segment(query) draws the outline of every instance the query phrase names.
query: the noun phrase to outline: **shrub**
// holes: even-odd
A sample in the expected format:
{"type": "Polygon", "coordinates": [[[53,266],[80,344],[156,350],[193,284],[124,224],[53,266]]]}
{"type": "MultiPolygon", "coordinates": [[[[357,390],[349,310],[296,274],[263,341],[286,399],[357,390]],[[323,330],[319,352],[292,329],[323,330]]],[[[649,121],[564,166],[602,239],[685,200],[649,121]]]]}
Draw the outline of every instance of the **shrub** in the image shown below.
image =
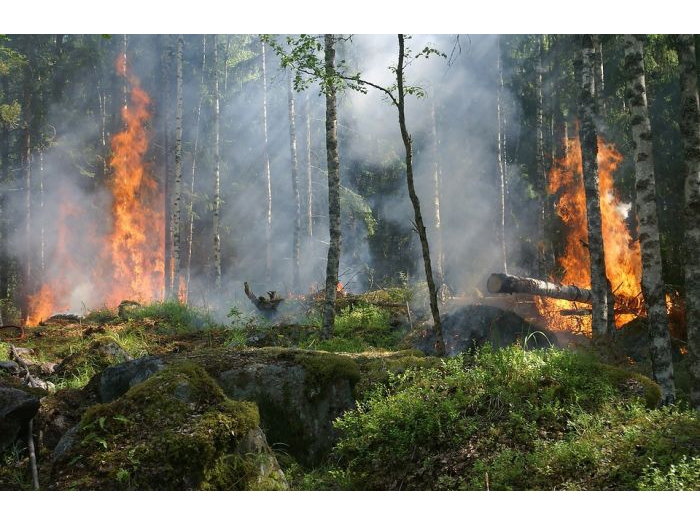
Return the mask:
{"type": "Polygon", "coordinates": [[[700,444],[700,423],[694,413],[678,409],[653,409],[659,397],[658,386],[646,378],[601,363],[592,356],[561,350],[525,351],[515,346],[500,351],[484,348],[473,357],[461,356],[444,361],[443,367],[410,370],[371,390],[363,402],[335,422],[342,435],[333,453],[355,487],[366,489],[485,488],[487,476],[493,489],[635,489],[651,458],[666,473],[671,465],[679,465],[683,455],[698,455],[700,444]]]}

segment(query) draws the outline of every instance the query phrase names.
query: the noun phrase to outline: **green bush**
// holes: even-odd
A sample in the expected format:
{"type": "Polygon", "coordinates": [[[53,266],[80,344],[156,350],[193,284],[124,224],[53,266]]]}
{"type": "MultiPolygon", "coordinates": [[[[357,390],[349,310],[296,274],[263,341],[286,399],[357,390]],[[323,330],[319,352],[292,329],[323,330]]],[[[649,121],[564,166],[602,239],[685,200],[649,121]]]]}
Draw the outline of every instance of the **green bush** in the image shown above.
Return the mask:
{"type": "Polygon", "coordinates": [[[445,360],[443,367],[411,370],[372,390],[356,410],[348,412],[335,422],[342,435],[334,450],[335,457],[355,487],[366,489],[484,489],[488,478],[491,489],[635,489],[651,458],[664,470],[680,463],[682,456],[697,455],[700,444],[700,425],[694,413],[677,409],[653,410],[659,395],[658,386],[646,378],[601,363],[592,356],[561,350],[525,351],[515,346],[498,351],[483,349],[473,357],[459,357],[445,360]]]}
{"type": "Polygon", "coordinates": [[[671,465],[667,468],[660,468],[654,463],[644,470],[644,474],[639,484],[639,488],[643,490],[660,490],[667,491],[671,490],[678,491],[682,490],[689,491],[696,491],[700,490],[700,457],[694,457],[688,460],[684,455],[678,464],[671,465]]]}

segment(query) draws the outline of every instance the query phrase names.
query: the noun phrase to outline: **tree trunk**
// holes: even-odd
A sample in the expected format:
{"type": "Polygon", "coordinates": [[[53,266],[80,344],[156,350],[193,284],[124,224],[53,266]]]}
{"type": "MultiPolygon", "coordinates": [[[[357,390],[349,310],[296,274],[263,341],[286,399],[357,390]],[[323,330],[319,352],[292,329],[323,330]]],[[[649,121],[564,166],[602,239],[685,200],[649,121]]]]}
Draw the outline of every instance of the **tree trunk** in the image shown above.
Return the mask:
{"type": "Polygon", "coordinates": [[[407,130],[405,116],[404,67],[405,52],[404,47],[404,36],[399,33],[398,38],[399,46],[398,63],[396,71],[398,97],[397,101],[401,134],[405,149],[405,154],[407,181],[409,196],[413,207],[415,224],[420,240],[426,277],[429,293],[430,307],[434,323],[436,341],[435,345],[437,354],[441,356],[445,354],[445,347],[440,316],[435,283],[433,276],[429,246],[426,232],[422,217],[419,200],[414,187],[412,156],[412,140],[407,130]]]}
{"type": "Polygon", "coordinates": [[[212,229],[213,237],[214,267],[214,285],[216,291],[220,291],[222,286],[221,253],[220,224],[220,209],[221,205],[220,186],[220,107],[219,74],[218,47],[216,34],[212,37],[213,69],[214,114],[214,190],[213,197],[214,201],[213,212],[213,225],[212,229]]]}
{"type": "MultiPolygon", "coordinates": [[[[306,211],[307,237],[309,241],[313,238],[313,189],[312,184],[313,180],[312,175],[312,145],[311,122],[311,104],[309,92],[307,89],[305,103],[306,111],[306,172],[307,194],[306,211]]],[[[310,242],[309,247],[311,247],[310,242]]]]}
{"type": "Polygon", "coordinates": [[[594,63],[594,76],[596,97],[598,101],[599,111],[602,116],[606,116],[607,110],[604,94],[604,74],[603,51],[603,46],[600,35],[593,35],[593,41],[594,53],[593,57],[594,63]]]}
{"type": "Polygon", "coordinates": [[[171,298],[173,287],[173,268],[172,263],[173,241],[172,218],[171,212],[172,208],[172,178],[171,173],[170,108],[172,98],[170,76],[171,48],[168,35],[161,35],[161,57],[162,121],[163,155],[164,176],[163,180],[164,196],[164,227],[165,231],[164,254],[164,297],[171,298]]]}
{"type": "Polygon", "coordinates": [[[202,67],[200,81],[200,95],[197,110],[197,117],[192,155],[192,172],[190,184],[190,194],[188,204],[188,219],[189,223],[187,245],[187,261],[185,291],[185,300],[187,303],[191,276],[193,238],[194,226],[194,211],[193,206],[196,175],[196,164],[199,141],[201,113],[202,102],[204,94],[206,63],[206,36],[202,36],[202,67]]]}
{"type": "Polygon", "coordinates": [[[593,72],[593,41],[591,35],[583,35],[582,42],[581,83],[581,93],[579,102],[580,134],[582,154],[583,178],[585,190],[590,260],[591,289],[593,294],[592,332],[594,337],[612,335],[614,318],[610,301],[610,285],[606,277],[599,191],[599,181],[597,159],[597,134],[595,119],[597,113],[595,88],[593,72]]]}
{"type": "Polygon", "coordinates": [[[552,269],[547,264],[550,249],[546,241],[545,231],[547,202],[547,175],[545,167],[544,113],[543,80],[543,64],[542,59],[544,51],[543,35],[538,35],[537,40],[538,47],[537,64],[535,75],[536,103],[536,150],[537,178],[541,181],[542,190],[539,194],[539,210],[536,237],[539,243],[537,247],[538,261],[538,272],[540,276],[546,276],[550,274],[552,269]]]}
{"type": "Polygon", "coordinates": [[[506,224],[506,204],[507,180],[505,154],[505,121],[503,109],[503,96],[504,86],[500,43],[502,37],[498,36],[497,59],[498,84],[497,93],[497,123],[498,127],[497,138],[497,157],[499,176],[500,199],[499,206],[499,241],[501,253],[501,260],[503,271],[507,273],[506,224]]]}
{"type": "Polygon", "coordinates": [[[679,62],[681,90],[681,115],[680,122],[685,164],[685,219],[686,225],[684,242],[686,250],[685,267],[685,295],[686,317],[688,321],[688,347],[690,362],[689,370],[691,377],[690,404],[700,412],[700,105],[698,92],[697,65],[693,35],[677,35],[676,44],[679,62]]]}
{"type": "Polygon", "coordinates": [[[296,118],[293,83],[293,75],[291,71],[288,72],[288,107],[290,126],[290,145],[292,186],[295,214],[293,233],[293,249],[292,253],[293,269],[293,276],[292,289],[295,293],[300,291],[300,278],[301,224],[301,205],[299,185],[296,131],[296,126],[295,122],[296,118]]]}
{"type": "Polygon", "coordinates": [[[337,134],[336,87],[334,82],[335,70],[335,50],[334,35],[325,33],[324,40],[325,71],[326,125],[326,140],[328,183],[329,220],[329,231],[330,235],[326,271],[325,298],[321,338],[328,339],[333,336],[338,275],[341,246],[341,226],[339,157],[337,134]]]}
{"type": "Polygon", "coordinates": [[[543,296],[590,304],[593,302],[593,296],[591,290],[578,287],[574,285],[561,285],[541,280],[499,273],[495,273],[490,276],[487,281],[487,290],[491,293],[519,293],[543,296]]]}
{"type": "Polygon", "coordinates": [[[176,64],[176,92],[175,143],[175,178],[173,192],[172,227],[173,233],[173,284],[171,292],[172,299],[179,299],[181,290],[180,282],[181,268],[181,253],[180,249],[181,239],[181,205],[182,183],[182,134],[183,104],[183,36],[179,35],[177,39],[176,64]]]}
{"type": "Polygon", "coordinates": [[[272,220],[272,201],[271,184],[270,161],[268,134],[267,111],[267,88],[266,51],[266,44],[261,39],[262,72],[263,92],[263,123],[264,143],[263,147],[264,169],[267,209],[266,217],[265,252],[265,277],[268,284],[271,282],[271,265],[272,267],[271,254],[272,220]]]}
{"type": "Polygon", "coordinates": [[[442,178],[440,157],[439,140],[437,130],[437,120],[435,102],[435,92],[431,99],[432,136],[433,174],[434,204],[434,223],[437,246],[436,261],[437,279],[437,283],[440,299],[443,304],[447,297],[444,270],[444,261],[443,238],[441,223],[441,202],[442,178]]]}
{"type": "Polygon", "coordinates": [[[657,214],[651,127],[648,114],[642,39],[638,36],[625,34],[625,69],[629,76],[626,93],[632,118],[632,132],[635,151],[636,195],[636,207],[639,224],[639,238],[641,247],[642,267],[642,287],[649,320],[649,340],[654,378],[662,389],[662,403],[667,404],[675,402],[675,392],[671,354],[671,344],[665,298],[657,214]]]}

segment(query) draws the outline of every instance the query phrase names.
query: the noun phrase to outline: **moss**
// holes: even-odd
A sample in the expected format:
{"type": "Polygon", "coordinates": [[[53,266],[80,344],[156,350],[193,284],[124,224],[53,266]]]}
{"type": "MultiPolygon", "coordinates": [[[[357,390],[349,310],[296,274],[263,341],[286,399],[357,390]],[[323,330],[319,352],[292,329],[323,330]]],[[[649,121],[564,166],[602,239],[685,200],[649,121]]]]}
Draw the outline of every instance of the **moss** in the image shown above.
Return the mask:
{"type": "Polygon", "coordinates": [[[8,343],[0,342],[0,361],[6,361],[10,359],[10,346],[8,343]]]}
{"type": "Polygon", "coordinates": [[[81,421],[78,434],[78,443],[69,458],[62,459],[56,466],[57,470],[55,481],[57,488],[68,488],[73,484],[82,489],[113,489],[134,488],[147,490],[160,489],[180,490],[213,487],[221,489],[248,488],[255,480],[244,476],[241,468],[233,469],[244,477],[224,487],[222,479],[230,481],[230,476],[221,478],[223,457],[235,453],[238,442],[245,433],[259,424],[258,410],[254,403],[229,400],[210,376],[198,365],[191,363],[177,363],[165,368],[144,382],[134,387],[124,396],[109,404],[99,404],[87,409],[81,421]]]}
{"type": "Polygon", "coordinates": [[[290,359],[295,363],[302,366],[306,370],[305,386],[307,390],[307,394],[312,396],[340,380],[348,380],[352,388],[360,379],[360,372],[356,363],[348,357],[320,351],[288,350],[279,352],[279,358],[284,359],[290,359]]]}
{"type": "Polygon", "coordinates": [[[391,376],[403,373],[407,370],[438,367],[442,362],[440,358],[425,355],[420,350],[410,349],[398,351],[388,351],[376,350],[359,354],[353,357],[359,368],[361,374],[361,378],[354,387],[354,394],[356,399],[361,399],[374,387],[380,383],[386,383],[391,376]]]}

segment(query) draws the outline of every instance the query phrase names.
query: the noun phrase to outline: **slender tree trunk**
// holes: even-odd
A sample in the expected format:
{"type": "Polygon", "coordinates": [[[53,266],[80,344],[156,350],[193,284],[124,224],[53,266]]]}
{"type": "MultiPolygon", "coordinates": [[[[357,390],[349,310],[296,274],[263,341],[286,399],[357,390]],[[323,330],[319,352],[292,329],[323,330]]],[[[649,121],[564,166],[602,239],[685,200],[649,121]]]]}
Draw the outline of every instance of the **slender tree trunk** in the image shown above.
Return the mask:
{"type": "Polygon", "coordinates": [[[505,121],[503,109],[503,97],[504,87],[500,43],[501,39],[499,35],[498,39],[497,56],[498,88],[497,93],[497,117],[498,121],[497,146],[497,156],[499,176],[500,192],[499,213],[499,241],[501,253],[503,273],[507,273],[506,224],[506,204],[507,180],[505,154],[505,121]]]}
{"type": "MultiPolygon", "coordinates": [[[[309,92],[307,89],[305,102],[306,112],[306,180],[307,185],[306,192],[306,208],[307,237],[310,242],[313,236],[313,191],[312,184],[313,180],[312,175],[312,145],[311,122],[311,104],[309,92]]],[[[309,248],[311,245],[309,242],[309,248]]]]}
{"type": "Polygon", "coordinates": [[[665,299],[656,202],[655,179],[653,161],[651,126],[648,113],[644,67],[643,46],[641,37],[633,35],[625,35],[625,69],[629,76],[626,94],[632,116],[632,130],[635,152],[636,192],[636,207],[639,224],[639,235],[643,268],[642,279],[642,286],[644,298],[647,308],[649,325],[649,338],[654,378],[662,389],[662,404],[674,403],[675,393],[671,355],[671,344],[665,299]]]}
{"type": "Polygon", "coordinates": [[[539,196],[539,209],[536,236],[539,244],[537,248],[538,258],[538,272],[541,277],[546,277],[552,271],[547,265],[549,248],[545,233],[547,201],[547,175],[545,167],[544,113],[543,80],[543,64],[544,44],[542,35],[538,35],[537,40],[538,46],[537,63],[535,75],[536,103],[536,151],[537,177],[541,182],[542,190],[539,196]]]}
{"type": "Polygon", "coordinates": [[[292,288],[295,293],[300,290],[300,278],[301,224],[301,204],[299,188],[298,163],[297,152],[296,129],[295,122],[296,118],[293,83],[293,76],[291,70],[288,73],[288,107],[290,126],[290,144],[291,164],[292,186],[293,197],[295,209],[295,216],[293,236],[293,251],[292,255],[293,267],[293,279],[292,288]]]}
{"type": "Polygon", "coordinates": [[[164,254],[164,298],[171,298],[173,294],[173,261],[172,257],[173,245],[172,202],[171,146],[170,134],[171,130],[170,111],[172,97],[170,67],[172,51],[168,35],[162,35],[161,40],[161,83],[163,100],[161,105],[162,111],[163,154],[164,176],[164,213],[165,231],[164,254]]]}
{"type": "Polygon", "coordinates": [[[197,117],[194,142],[192,156],[192,173],[190,185],[190,193],[187,213],[189,223],[187,245],[187,261],[185,295],[185,300],[187,303],[189,292],[191,274],[192,252],[194,225],[194,195],[196,175],[196,164],[199,142],[201,110],[204,92],[206,64],[206,36],[202,36],[202,67],[200,81],[200,95],[197,110],[197,117]]]}
{"type": "Polygon", "coordinates": [[[595,89],[599,107],[599,111],[601,115],[605,116],[607,112],[607,108],[604,93],[604,73],[603,50],[603,46],[600,35],[593,35],[593,39],[594,53],[593,57],[594,63],[594,69],[595,89]]]}
{"type": "Polygon", "coordinates": [[[414,187],[412,158],[412,140],[407,130],[405,116],[404,69],[405,50],[404,45],[404,35],[398,34],[399,47],[398,62],[396,72],[398,95],[398,109],[401,134],[405,149],[405,154],[408,192],[413,207],[415,224],[420,240],[426,277],[429,293],[430,307],[434,323],[435,343],[437,355],[445,355],[445,347],[440,316],[435,283],[432,270],[430,253],[427,236],[421,212],[419,200],[414,187]]]}
{"type": "MultiPolygon", "coordinates": [[[[25,121],[24,125],[22,151],[24,182],[24,211],[25,215],[24,219],[25,223],[24,238],[24,277],[23,282],[24,294],[24,300],[26,301],[33,292],[32,279],[32,262],[33,256],[31,246],[32,232],[33,228],[32,221],[32,144],[31,121],[32,117],[30,109],[31,105],[31,85],[25,85],[24,92],[25,101],[24,106],[25,112],[25,121]]],[[[28,303],[25,302],[23,313],[26,317],[28,313],[27,309],[28,303]]],[[[28,76],[32,73],[27,73],[28,76]]]]}
{"type": "Polygon", "coordinates": [[[220,186],[220,104],[219,81],[219,67],[217,38],[214,34],[212,50],[213,55],[214,125],[214,192],[213,196],[214,200],[213,215],[213,240],[215,289],[220,292],[222,285],[221,254],[220,223],[220,209],[221,205],[220,186]]]}
{"type": "Polygon", "coordinates": [[[612,334],[613,312],[613,304],[609,303],[610,285],[606,277],[599,190],[599,181],[597,159],[597,132],[595,124],[596,108],[596,98],[593,71],[593,41],[591,35],[583,35],[582,44],[581,79],[581,91],[579,103],[580,121],[580,137],[582,154],[583,178],[585,191],[588,229],[588,241],[590,257],[591,288],[593,295],[592,331],[594,338],[612,334]]]}
{"type": "Polygon", "coordinates": [[[183,108],[183,36],[179,35],[177,39],[176,64],[176,86],[175,147],[175,174],[172,215],[173,237],[173,285],[171,293],[173,299],[179,299],[180,295],[181,257],[180,249],[181,239],[181,206],[182,184],[182,130],[183,108]]]}
{"type": "Polygon", "coordinates": [[[335,49],[334,34],[324,34],[326,119],[326,140],[328,183],[329,220],[329,230],[330,238],[327,258],[324,311],[321,337],[326,340],[333,336],[338,275],[341,246],[340,176],[339,169],[340,165],[337,134],[336,87],[334,82],[335,70],[335,49]]]}
{"type": "Polygon", "coordinates": [[[698,91],[698,69],[693,35],[677,35],[676,44],[679,62],[681,90],[681,115],[680,122],[685,164],[685,220],[686,224],[684,241],[686,250],[685,267],[685,301],[688,330],[688,347],[690,362],[691,388],[690,399],[691,405],[700,412],[700,105],[698,91]]]}
{"type": "Polygon", "coordinates": [[[271,252],[272,222],[272,201],[271,184],[270,161],[268,134],[267,111],[267,79],[266,56],[266,44],[261,39],[262,72],[263,92],[263,123],[264,143],[263,147],[264,167],[264,172],[266,195],[267,208],[266,219],[265,242],[265,274],[268,285],[271,280],[271,265],[272,267],[271,252]]]}
{"type": "Polygon", "coordinates": [[[40,272],[39,279],[43,282],[45,278],[46,261],[45,250],[46,241],[45,237],[45,216],[44,212],[45,204],[45,195],[44,186],[45,178],[43,156],[43,150],[39,149],[38,153],[39,161],[39,206],[40,238],[40,272]]]}
{"type": "Polygon", "coordinates": [[[442,177],[440,157],[439,141],[437,129],[437,120],[435,102],[435,92],[431,100],[432,145],[433,165],[433,191],[434,213],[434,223],[437,246],[436,261],[436,270],[437,284],[439,292],[440,301],[444,303],[447,298],[444,271],[444,261],[443,238],[441,223],[441,203],[442,177]]]}

